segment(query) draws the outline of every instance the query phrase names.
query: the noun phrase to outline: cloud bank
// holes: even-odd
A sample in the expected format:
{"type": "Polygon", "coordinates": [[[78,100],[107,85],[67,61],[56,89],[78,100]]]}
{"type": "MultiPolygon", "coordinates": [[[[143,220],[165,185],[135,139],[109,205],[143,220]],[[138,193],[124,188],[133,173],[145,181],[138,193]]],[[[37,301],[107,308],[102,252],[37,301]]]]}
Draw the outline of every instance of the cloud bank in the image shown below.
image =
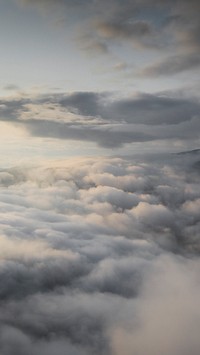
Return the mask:
{"type": "Polygon", "coordinates": [[[199,237],[200,227],[199,150],[194,152],[135,161],[117,158],[76,159],[46,164],[36,167],[19,166],[0,170],[0,214],[1,218],[0,253],[0,273],[1,277],[0,294],[0,351],[2,355],[20,354],[77,355],[93,354],[116,355],[145,354],[154,355],[158,353],[175,355],[198,354],[200,345],[199,334],[200,315],[199,306],[200,287],[199,278],[200,265],[199,261],[200,241],[199,237]]]}
{"type": "Polygon", "coordinates": [[[173,142],[179,141],[186,142],[199,142],[199,137],[200,123],[199,119],[200,105],[199,100],[192,97],[187,97],[181,96],[175,93],[169,93],[147,94],[143,93],[121,97],[113,93],[81,92],[76,92],[69,94],[62,93],[58,94],[53,93],[29,97],[13,97],[0,100],[0,120],[26,129],[31,136],[91,142],[105,148],[118,148],[126,144],[137,142],[148,142],[165,141],[169,140],[173,142]]]}

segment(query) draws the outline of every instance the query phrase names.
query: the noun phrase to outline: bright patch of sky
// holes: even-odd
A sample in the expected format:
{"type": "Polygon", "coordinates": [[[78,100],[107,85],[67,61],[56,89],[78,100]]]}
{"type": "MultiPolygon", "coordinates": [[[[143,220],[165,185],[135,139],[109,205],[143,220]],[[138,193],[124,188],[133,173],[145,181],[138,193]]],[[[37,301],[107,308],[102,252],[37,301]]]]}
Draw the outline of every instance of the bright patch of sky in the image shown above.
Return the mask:
{"type": "Polygon", "coordinates": [[[98,66],[85,56],[81,51],[76,48],[75,38],[75,33],[72,33],[71,25],[67,26],[67,29],[64,25],[57,23],[52,18],[48,19],[47,14],[40,13],[36,8],[19,6],[12,1],[2,1],[0,5],[0,33],[2,50],[1,55],[1,66],[2,70],[1,77],[1,82],[3,87],[11,83],[15,83],[23,89],[29,89],[36,86],[46,86],[48,89],[56,87],[70,91],[78,89],[81,90],[87,89],[92,87],[96,89],[93,72],[98,70],[98,66]]]}

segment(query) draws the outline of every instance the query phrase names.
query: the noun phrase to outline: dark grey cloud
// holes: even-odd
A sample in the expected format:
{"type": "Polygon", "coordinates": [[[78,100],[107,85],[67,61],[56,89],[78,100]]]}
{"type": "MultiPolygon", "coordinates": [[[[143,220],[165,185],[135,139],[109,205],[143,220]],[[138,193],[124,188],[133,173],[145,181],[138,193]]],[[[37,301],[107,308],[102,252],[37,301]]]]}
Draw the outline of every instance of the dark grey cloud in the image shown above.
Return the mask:
{"type": "Polygon", "coordinates": [[[27,99],[22,98],[18,99],[17,98],[15,99],[7,99],[9,100],[4,99],[0,99],[0,120],[11,121],[17,121],[17,118],[19,114],[19,112],[23,110],[23,105],[29,102],[29,100],[27,99]]]}
{"type": "Polygon", "coordinates": [[[163,125],[177,124],[189,120],[196,115],[198,115],[199,103],[192,100],[183,99],[170,97],[163,95],[150,95],[140,94],[138,97],[125,99],[114,102],[112,106],[108,109],[110,114],[117,118],[125,121],[128,123],[134,123],[150,125],[163,125]]]}
{"type": "Polygon", "coordinates": [[[84,116],[97,116],[101,114],[100,109],[101,111],[101,101],[106,100],[106,98],[108,94],[99,94],[95,92],[78,92],[70,95],[64,95],[66,96],[60,98],[59,102],[62,106],[66,107],[72,111],[77,112],[83,115],[84,116]]]}
{"type": "Polygon", "coordinates": [[[170,57],[165,60],[161,61],[143,69],[140,74],[144,77],[152,77],[170,75],[180,73],[184,71],[191,70],[198,68],[199,68],[200,64],[200,57],[199,53],[193,53],[188,55],[182,56],[184,55],[174,56],[170,57]]]}
{"type": "Polygon", "coordinates": [[[152,95],[141,93],[140,94],[121,98],[111,93],[81,92],[76,92],[72,94],[47,94],[36,97],[9,99],[1,99],[0,104],[0,119],[14,124],[24,128],[33,136],[93,142],[103,147],[108,148],[122,147],[125,144],[136,142],[148,142],[162,140],[175,139],[186,140],[199,139],[199,119],[200,105],[198,100],[194,98],[188,98],[179,96],[175,93],[160,93],[152,95]]]}
{"type": "Polygon", "coordinates": [[[26,123],[25,126],[32,135],[38,137],[48,137],[60,139],[66,139],[84,141],[97,143],[98,145],[106,148],[110,148],[121,147],[123,144],[135,142],[143,142],[155,140],[154,136],[150,134],[141,132],[140,130],[134,129],[130,130],[125,128],[125,131],[121,125],[116,125],[115,127],[103,126],[99,128],[94,126],[89,127],[85,127],[62,124],[40,120],[36,121],[33,120],[26,123]]]}
{"type": "Polygon", "coordinates": [[[189,348],[196,355],[199,349],[198,327],[200,316],[198,304],[200,292],[198,280],[199,276],[200,224],[199,208],[200,204],[199,171],[194,165],[200,160],[199,149],[193,152],[153,157],[135,161],[116,158],[75,159],[38,167],[15,167],[1,170],[0,205],[0,274],[1,278],[0,293],[0,348],[2,355],[25,354],[53,355],[67,353],[73,355],[99,354],[110,355],[137,353],[143,355],[147,348],[150,355],[162,350],[157,338],[165,340],[164,354],[186,355],[189,348]],[[183,343],[178,340],[185,334],[183,343]]]}
{"type": "Polygon", "coordinates": [[[135,97],[121,98],[123,99],[117,98],[113,99],[111,94],[101,94],[89,92],[79,92],[60,99],[59,103],[73,112],[77,112],[84,116],[99,116],[104,119],[122,122],[152,125],[167,124],[175,124],[189,120],[199,112],[200,105],[196,100],[172,97],[162,94],[158,95],[144,94],[140,94],[135,97]]]}

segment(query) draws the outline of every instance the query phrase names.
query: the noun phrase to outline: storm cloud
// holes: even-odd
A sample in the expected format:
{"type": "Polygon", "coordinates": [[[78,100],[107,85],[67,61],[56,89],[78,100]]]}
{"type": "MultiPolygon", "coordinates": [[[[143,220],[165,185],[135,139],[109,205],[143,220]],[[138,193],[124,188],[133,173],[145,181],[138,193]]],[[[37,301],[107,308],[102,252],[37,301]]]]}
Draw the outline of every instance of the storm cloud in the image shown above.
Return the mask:
{"type": "Polygon", "coordinates": [[[24,166],[0,169],[0,219],[1,223],[0,248],[0,274],[1,278],[0,295],[0,341],[0,348],[2,355],[20,354],[48,354],[52,355],[65,353],[73,355],[98,354],[128,355],[136,352],[141,355],[147,352],[151,355],[161,351],[165,354],[179,355],[187,354],[189,350],[196,355],[199,350],[198,326],[200,321],[199,304],[200,289],[199,285],[200,217],[199,213],[200,197],[198,164],[200,159],[199,150],[175,155],[151,157],[145,159],[99,158],[79,158],[42,164],[38,167],[24,166]]]}

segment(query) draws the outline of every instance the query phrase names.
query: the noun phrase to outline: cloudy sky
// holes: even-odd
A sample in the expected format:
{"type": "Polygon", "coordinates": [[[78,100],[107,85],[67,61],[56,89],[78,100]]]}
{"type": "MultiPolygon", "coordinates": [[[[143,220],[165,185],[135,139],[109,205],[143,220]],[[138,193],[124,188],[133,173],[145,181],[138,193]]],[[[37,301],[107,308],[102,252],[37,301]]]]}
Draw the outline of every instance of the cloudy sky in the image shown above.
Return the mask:
{"type": "Polygon", "coordinates": [[[199,148],[199,75],[200,62],[199,21],[199,1],[176,0],[171,1],[143,0],[76,1],[66,0],[2,0],[0,6],[1,60],[0,116],[1,136],[1,149],[5,152],[1,163],[12,164],[14,160],[34,159],[86,155],[130,154],[130,152],[179,151],[199,148]]]}
{"type": "Polygon", "coordinates": [[[200,4],[197,0],[0,0],[1,70],[0,95],[0,354],[6,355],[200,355],[200,330],[200,186],[200,99],[199,95],[200,53],[200,4]]]}

